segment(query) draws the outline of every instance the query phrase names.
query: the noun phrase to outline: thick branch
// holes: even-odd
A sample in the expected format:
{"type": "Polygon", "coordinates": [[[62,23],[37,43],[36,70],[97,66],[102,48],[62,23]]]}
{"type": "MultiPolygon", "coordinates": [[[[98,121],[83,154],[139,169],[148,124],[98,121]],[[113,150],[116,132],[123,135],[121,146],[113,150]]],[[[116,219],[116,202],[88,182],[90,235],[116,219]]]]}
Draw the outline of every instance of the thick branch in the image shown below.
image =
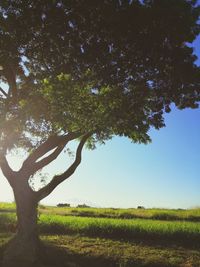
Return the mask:
{"type": "MultiPolygon", "coordinates": [[[[30,155],[28,157],[24,162],[22,168],[32,166],[36,163],[36,161],[50,151],[56,148],[57,152],[59,152],[59,148],[57,151],[57,148],[62,146],[64,145],[71,140],[72,140],[80,136],[80,134],[76,133],[68,133],[67,135],[61,136],[52,136],[48,138],[46,142],[45,142],[41,145],[30,155]]],[[[53,159],[49,161],[50,163],[53,159]]],[[[47,159],[47,163],[48,165],[48,161],[47,159]]],[[[45,162],[44,160],[43,163],[45,162]]],[[[50,157],[49,158],[50,160],[50,157]]]]}
{"type": "Polygon", "coordinates": [[[66,144],[65,142],[64,144],[59,146],[48,156],[39,161],[34,164],[32,169],[31,170],[31,175],[33,174],[47,165],[56,159],[62,151],[66,144]]]}
{"type": "Polygon", "coordinates": [[[37,192],[38,198],[39,201],[47,196],[61,183],[72,175],[81,162],[81,156],[83,147],[85,143],[91,134],[84,135],[80,142],[76,151],[76,156],[74,161],[70,167],[63,173],[61,175],[57,175],[53,177],[52,181],[47,185],[41,189],[37,192]]]}
{"type": "Polygon", "coordinates": [[[13,102],[16,102],[17,98],[17,88],[16,77],[16,73],[12,66],[13,65],[8,64],[5,66],[3,66],[3,71],[9,85],[9,90],[8,95],[11,96],[12,94],[12,98],[13,102]]]}
{"type": "Polygon", "coordinates": [[[8,97],[8,95],[0,86],[0,92],[6,97],[8,97]]]}
{"type": "Polygon", "coordinates": [[[10,184],[11,186],[12,188],[13,186],[13,176],[15,173],[10,167],[6,158],[4,154],[2,152],[0,155],[0,166],[3,174],[6,178],[10,184]]]}

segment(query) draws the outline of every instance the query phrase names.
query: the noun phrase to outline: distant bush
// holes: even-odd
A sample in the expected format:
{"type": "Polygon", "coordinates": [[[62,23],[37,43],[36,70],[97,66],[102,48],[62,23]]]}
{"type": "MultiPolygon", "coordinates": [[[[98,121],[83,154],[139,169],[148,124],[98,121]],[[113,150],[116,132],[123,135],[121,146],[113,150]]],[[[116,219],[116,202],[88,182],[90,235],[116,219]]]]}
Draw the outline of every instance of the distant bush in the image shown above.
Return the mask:
{"type": "Polygon", "coordinates": [[[68,203],[61,203],[57,204],[57,207],[70,207],[70,204],[68,203]]]}
{"type": "Polygon", "coordinates": [[[76,206],[78,207],[76,208],[89,208],[91,207],[85,204],[80,204],[76,206]]]}
{"type": "Polygon", "coordinates": [[[138,206],[137,209],[145,209],[145,207],[143,206],[138,206]]]}

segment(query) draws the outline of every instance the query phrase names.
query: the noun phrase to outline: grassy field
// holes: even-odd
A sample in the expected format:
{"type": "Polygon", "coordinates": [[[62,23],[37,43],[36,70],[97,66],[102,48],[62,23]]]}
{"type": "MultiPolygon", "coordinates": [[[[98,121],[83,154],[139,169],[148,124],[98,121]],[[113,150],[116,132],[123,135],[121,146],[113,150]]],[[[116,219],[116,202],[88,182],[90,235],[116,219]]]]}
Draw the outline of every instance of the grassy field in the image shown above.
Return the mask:
{"type": "Polygon", "coordinates": [[[48,214],[67,215],[89,217],[99,217],[129,219],[139,218],[143,219],[164,220],[177,220],[196,221],[200,221],[200,208],[194,209],[181,210],[181,209],[177,210],[167,209],[136,209],[132,208],[128,209],[124,209],[102,208],[72,208],[74,207],[67,208],[40,206],[39,210],[42,213],[48,214]]]}
{"type": "MultiPolygon", "coordinates": [[[[44,214],[58,215],[69,216],[92,217],[109,218],[130,219],[139,218],[143,219],[164,220],[179,220],[200,222],[200,208],[192,209],[141,209],[131,208],[127,209],[105,208],[85,208],[63,207],[58,207],[39,205],[39,213],[44,214]]],[[[0,212],[15,212],[15,203],[0,203],[0,212]]]]}
{"type": "MultiPolygon", "coordinates": [[[[124,210],[116,209],[76,208],[66,208],[48,207],[40,206],[39,211],[39,229],[41,237],[45,244],[45,252],[42,259],[45,267],[49,266],[72,267],[81,267],[86,266],[93,267],[97,266],[140,267],[200,267],[200,223],[198,222],[200,215],[200,209],[186,210],[170,210],[152,209],[146,210],[128,209],[124,210]],[[154,215],[164,214],[161,220],[154,215]]],[[[16,230],[16,221],[15,208],[14,204],[0,203],[0,258],[1,258],[5,244],[13,235],[16,230]]]]}

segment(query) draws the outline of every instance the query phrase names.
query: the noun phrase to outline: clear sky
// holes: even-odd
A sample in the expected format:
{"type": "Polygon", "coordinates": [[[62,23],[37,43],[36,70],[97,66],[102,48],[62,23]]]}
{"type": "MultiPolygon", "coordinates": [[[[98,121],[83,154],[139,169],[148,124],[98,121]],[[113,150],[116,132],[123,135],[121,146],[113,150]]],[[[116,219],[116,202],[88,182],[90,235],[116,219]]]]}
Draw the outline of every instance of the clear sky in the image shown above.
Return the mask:
{"type": "MultiPolygon", "coordinates": [[[[67,202],[76,204],[79,203],[84,203],[101,207],[136,207],[140,205],[147,207],[186,208],[200,206],[200,109],[193,110],[189,109],[181,111],[175,109],[170,113],[166,115],[166,127],[158,131],[152,129],[150,133],[152,139],[152,143],[148,145],[139,145],[131,143],[129,139],[116,137],[106,143],[106,145],[98,146],[95,151],[84,150],[82,163],[78,168],[73,176],[62,184],[48,197],[41,202],[47,204],[54,204],[67,202]]],[[[57,160],[44,171],[50,174],[51,177],[65,169],[70,162],[67,154],[62,154],[57,160]]],[[[0,201],[13,201],[13,196],[10,188],[2,174],[0,174],[0,201]]],[[[197,62],[200,66],[200,36],[194,43],[195,51],[199,58],[197,62]]],[[[19,156],[13,156],[9,158],[12,166],[17,167],[21,159],[19,156]]]]}

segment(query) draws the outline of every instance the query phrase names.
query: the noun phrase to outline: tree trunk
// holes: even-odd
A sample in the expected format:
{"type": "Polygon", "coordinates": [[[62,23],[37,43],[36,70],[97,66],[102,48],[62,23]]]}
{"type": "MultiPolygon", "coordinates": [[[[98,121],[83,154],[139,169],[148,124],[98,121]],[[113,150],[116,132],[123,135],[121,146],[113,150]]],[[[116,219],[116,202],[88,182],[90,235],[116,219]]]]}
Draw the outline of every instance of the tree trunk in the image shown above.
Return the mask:
{"type": "Polygon", "coordinates": [[[17,233],[14,238],[10,241],[4,254],[3,263],[3,267],[12,267],[16,266],[25,267],[31,267],[36,266],[39,258],[39,243],[40,245],[39,238],[37,228],[37,208],[38,204],[33,191],[29,188],[28,184],[21,183],[17,181],[18,183],[14,189],[15,200],[16,202],[17,214],[18,228],[17,233]]]}

